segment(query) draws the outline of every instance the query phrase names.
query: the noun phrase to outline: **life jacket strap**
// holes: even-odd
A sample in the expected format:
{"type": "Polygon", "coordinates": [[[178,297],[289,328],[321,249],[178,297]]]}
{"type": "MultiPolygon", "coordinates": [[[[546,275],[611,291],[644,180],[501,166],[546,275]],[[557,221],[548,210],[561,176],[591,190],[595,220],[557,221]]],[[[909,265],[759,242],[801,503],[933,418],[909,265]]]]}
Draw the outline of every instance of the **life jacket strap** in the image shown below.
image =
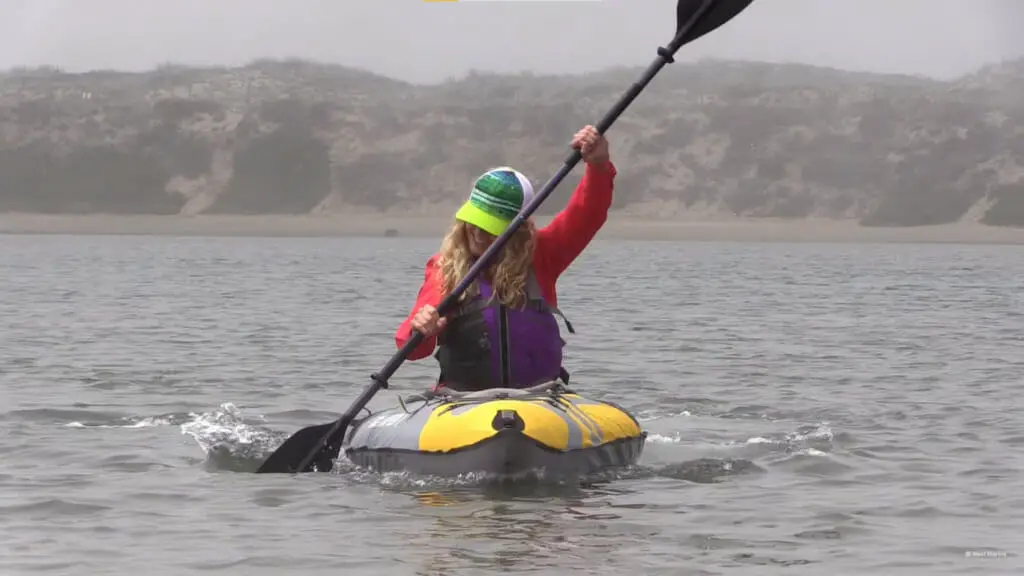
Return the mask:
{"type": "MultiPolygon", "coordinates": [[[[560,318],[565,325],[569,333],[576,334],[572,324],[558,307],[549,304],[542,299],[531,299],[526,302],[523,308],[529,310],[541,313],[550,313],[560,318]]],[[[486,300],[479,299],[465,304],[459,307],[449,318],[454,318],[465,315],[481,312],[485,309],[494,306],[504,307],[497,300],[495,296],[493,296],[486,300]]]]}
{"type": "Polygon", "coordinates": [[[507,307],[499,303],[498,308],[499,353],[500,380],[502,389],[511,387],[512,378],[511,367],[511,348],[507,307]]]}

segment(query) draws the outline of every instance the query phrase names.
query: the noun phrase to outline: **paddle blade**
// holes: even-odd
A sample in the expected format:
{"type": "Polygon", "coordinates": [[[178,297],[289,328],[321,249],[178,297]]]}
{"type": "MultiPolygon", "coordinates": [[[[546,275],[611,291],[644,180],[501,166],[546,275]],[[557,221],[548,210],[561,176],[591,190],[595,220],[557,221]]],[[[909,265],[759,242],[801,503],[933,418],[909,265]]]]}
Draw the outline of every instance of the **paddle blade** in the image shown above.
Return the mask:
{"type": "MultiPolygon", "coordinates": [[[[681,39],[679,46],[686,44],[718,28],[733,18],[750,5],[754,0],[711,0],[711,6],[707,11],[681,39]]],[[[679,33],[699,9],[705,0],[678,0],[677,9],[677,33],[679,33]]]]}
{"type": "MultiPolygon", "coordinates": [[[[335,422],[303,428],[290,437],[265,460],[256,473],[280,473],[311,472],[315,470],[321,472],[328,472],[332,469],[334,460],[340,452],[340,442],[336,441],[325,447],[321,445],[323,438],[332,431],[335,422]],[[314,450],[318,450],[317,454],[303,470],[299,470],[304,459],[314,450]]],[[[344,436],[344,426],[339,434],[334,434],[335,438],[344,436]]]]}

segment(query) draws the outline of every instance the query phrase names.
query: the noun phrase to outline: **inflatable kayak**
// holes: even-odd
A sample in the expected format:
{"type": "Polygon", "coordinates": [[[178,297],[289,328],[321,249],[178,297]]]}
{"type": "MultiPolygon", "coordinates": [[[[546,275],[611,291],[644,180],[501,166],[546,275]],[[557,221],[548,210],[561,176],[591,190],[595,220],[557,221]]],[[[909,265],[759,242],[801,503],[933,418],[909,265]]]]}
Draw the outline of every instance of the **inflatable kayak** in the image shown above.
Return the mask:
{"type": "Polygon", "coordinates": [[[528,389],[495,389],[469,393],[451,392],[429,392],[401,401],[399,407],[374,413],[354,423],[343,443],[343,450],[350,461],[358,466],[383,472],[399,471],[438,476],[455,476],[470,473],[504,476],[540,471],[544,476],[585,475],[611,468],[630,466],[640,457],[647,435],[633,416],[613,403],[586,399],[557,381],[528,389]]]}

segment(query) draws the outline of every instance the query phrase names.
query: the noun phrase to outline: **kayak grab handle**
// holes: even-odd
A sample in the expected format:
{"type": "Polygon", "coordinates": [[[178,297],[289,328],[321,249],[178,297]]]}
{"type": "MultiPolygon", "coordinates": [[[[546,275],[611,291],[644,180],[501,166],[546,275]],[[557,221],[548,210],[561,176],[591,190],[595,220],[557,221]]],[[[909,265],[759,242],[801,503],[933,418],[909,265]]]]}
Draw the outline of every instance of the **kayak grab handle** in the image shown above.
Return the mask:
{"type": "Polygon", "coordinates": [[[523,431],[525,428],[525,423],[515,410],[503,409],[497,411],[491,425],[496,431],[507,430],[523,431]]]}

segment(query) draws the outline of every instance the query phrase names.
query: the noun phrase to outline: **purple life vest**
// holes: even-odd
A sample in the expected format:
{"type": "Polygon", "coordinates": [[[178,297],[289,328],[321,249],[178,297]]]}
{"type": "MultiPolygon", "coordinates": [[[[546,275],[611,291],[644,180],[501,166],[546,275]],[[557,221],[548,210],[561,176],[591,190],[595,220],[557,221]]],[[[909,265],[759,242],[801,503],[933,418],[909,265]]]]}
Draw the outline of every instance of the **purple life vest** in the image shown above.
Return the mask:
{"type": "Polygon", "coordinates": [[[520,309],[509,309],[494,298],[491,283],[478,279],[479,295],[474,298],[467,298],[448,318],[448,324],[438,337],[439,348],[435,356],[439,362],[441,371],[439,383],[452,390],[471,391],[495,388],[525,388],[560,378],[568,382],[568,373],[562,366],[564,341],[561,336],[556,315],[563,319],[569,332],[575,333],[571,325],[557,308],[547,303],[534,276],[531,271],[526,282],[527,303],[520,309]]]}

